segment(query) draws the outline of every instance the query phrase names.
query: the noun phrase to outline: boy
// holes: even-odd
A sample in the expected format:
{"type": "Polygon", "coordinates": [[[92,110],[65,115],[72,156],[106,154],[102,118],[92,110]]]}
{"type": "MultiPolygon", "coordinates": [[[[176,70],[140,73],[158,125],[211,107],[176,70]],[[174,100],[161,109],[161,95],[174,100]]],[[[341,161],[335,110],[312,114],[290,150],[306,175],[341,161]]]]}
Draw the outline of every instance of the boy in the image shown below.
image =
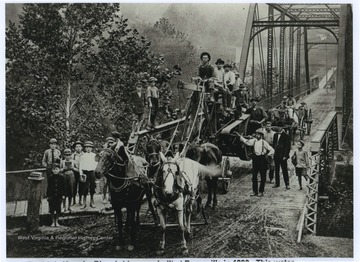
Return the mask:
{"type": "Polygon", "coordinates": [[[144,115],[145,101],[144,94],[142,91],[142,86],[140,82],[139,82],[137,83],[136,84],[136,89],[135,91],[130,94],[132,94],[133,108],[133,114],[134,116],[132,126],[131,138],[132,138],[138,133],[140,129],[144,119],[144,115]]]}
{"type": "Polygon", "coordinates": [[[67,148],[67,149],[64,150],[64,153],[65,159],[60,162],[60,168],[61,172],[63,172],[65,187],[64,193],[65,197],[63,202],[64,210],[65,213],[66,209],[66,198],[68,198],[68,207],[67,211],[72,212],[71,207],[70,209],[71,203],[71,201],[74,196],[75,199],[76,191],[74,191],[75,180],[74,171],[78,171],[78,169],[75,164],[75,160],[71,159],[71,154],[72,154],[71,150],[67,148]]]}
{"type": "Polygon", "coordinates": [[[52,165],[55,163],[60,163],[61,154],[60,150],[56,148],[57,146],[57,141],[55,138],[51,138],[49,142],[50,146],[50,149],[47,149],[44,153],[44,155],[42,161],[42,165],[47,168],[47,171],[46,172],[48,176],[52,174],[52,165]]]}
{"type": "Polygon", "coordinates": [[[51,226],[54,227],[59,226],[58,220],[61,213],[61,205],[64,195],[64,178],[60,173],[60,165],[56,163],[52,165],[52,171],[48,179],[47,196],[49,204],[49,208],[52,220],[52,222],[51,226]]]}
{"type": "Polygon", "coordinates": [[[74,160],[75,165],[75,169],[73,170],[74,174],[75,181],[74,186],[73,205],[77,204],[76,203],[76,194],[78,191],[79,197],[79,205],[82,205],[81,195],[83,183],[80,183],[79,180],[80,176],[78,168],[79,168],[79,160],[83,153],[82,148],[82,142],[78,140],[74,143],[75,151],[71,156],[71,159],[74,160]]]}
{"type": "Polygon", "coordinates": [[[83,198],[83,209],[87,208],[86,202],[86,198],[89,191],[90,191],[90,207],[94,208],[95,206],[94,202],[95,186],[96,188],[94,170],[96,169],[97,163],[95,159],[96,154],[92,152],[92,150],[94,146],[93,142],[90,141],[84,142],[85,152],[81,157],[79,163],[79,169],[80,177],[84,177],[85,178],[82,183],[84,183],[83,186],[83,190],[82,194],[83,198]]]}
{"type": "Polygon", "coordinates": [[[154,77],[150,77],[149,82],[150,82],[150,86],[148,86],[146,96],[148,100],[148,104],[150,111],[151,109],[150,118],[150,127],[151,129],[155,127],[155,122],[156,116],[158,112],[159,102],[158,103],[159,97],[159,91],[155,84],[157,81],[158,80],[154,77]]]}

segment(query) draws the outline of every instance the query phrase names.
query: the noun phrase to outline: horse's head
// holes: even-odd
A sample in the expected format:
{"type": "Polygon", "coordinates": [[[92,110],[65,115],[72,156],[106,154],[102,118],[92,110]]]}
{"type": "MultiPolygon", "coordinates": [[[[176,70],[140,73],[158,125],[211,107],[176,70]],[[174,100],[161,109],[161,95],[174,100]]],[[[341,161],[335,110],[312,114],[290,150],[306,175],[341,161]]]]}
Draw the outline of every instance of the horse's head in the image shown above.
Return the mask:
{"type": "Polygon", "coordinates": [[[119,140],[118,139],[117,143],[108,148],[105,148],[101,154],[98,158],[98,162],[97,166],[95,170],[95,175],[97,179],[98,179],[109,173],[111,170],[115,169],[119,170],[123,168],[124,169],[125,169],[127,156],[126,156],[123,143],[119,140]]]}
{"type": "Polygon", "coordinates": [[[162,152],[159,153],[161,154],[159,154],[161,158],[163,163],[160,171],[157,178],[157,184],[163,189],[165,196],[170,197],[174,195],[174,189],[176,184],[176,180],[180,171],[179,166],[177,163],[178,155],[171,159],[166,159],[166,158],[162,152]]]}
{"type": "Polygon", "coordinates": [[[151,139],[146,145],[146,159],[150,166],[156,166],[160,164],[160,158],[159,154],[161,151],[161,144],[155,139],[151,139]]]}

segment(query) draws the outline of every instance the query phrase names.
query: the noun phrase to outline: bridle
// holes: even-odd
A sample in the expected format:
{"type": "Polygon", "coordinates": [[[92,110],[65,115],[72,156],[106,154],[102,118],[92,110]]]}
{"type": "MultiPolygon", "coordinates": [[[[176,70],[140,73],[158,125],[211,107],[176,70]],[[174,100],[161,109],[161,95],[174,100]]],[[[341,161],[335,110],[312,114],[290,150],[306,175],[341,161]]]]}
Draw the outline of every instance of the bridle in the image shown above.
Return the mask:
{"type": "MultiPolygon", "coordinates": [[[[162,202],[165,202],[170,203],[176,200],[179,196],[181,192],[180,192],[176,186],[176,176],[180,174],[180,170],[178,164],[174,162],[167,161],[163,163],[161,168],[163,168],[165,164],[172,165],[176,165],[177,170],[174,175],[173,170],[169,166],[165,175],[165,178],[164,176],[160,185],[158,184],[159,178],[156,173],[154,188],[155,186],[155,194],[156,198],[162,202]],[[170,174],[171,175],[172,175],[174,180],[173,187],[173,193],[171,198],[165,198],[164,196],[165,182],[170,174]]],[[[165,172],[163,169],[163,173],[165,172]]]]}

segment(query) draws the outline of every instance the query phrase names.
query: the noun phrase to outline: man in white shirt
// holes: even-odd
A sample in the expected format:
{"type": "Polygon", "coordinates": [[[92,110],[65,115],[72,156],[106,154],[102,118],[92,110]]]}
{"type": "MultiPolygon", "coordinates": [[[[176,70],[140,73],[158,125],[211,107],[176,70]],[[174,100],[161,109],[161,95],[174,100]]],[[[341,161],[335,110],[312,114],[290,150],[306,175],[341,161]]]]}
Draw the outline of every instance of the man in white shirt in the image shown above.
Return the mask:
{"type": "MultiPolygon", "coordinates": [[[[267,121],[265,127],[261,128],[264,134],[264,139],[270,146],[274,148],[273,142],[274,140],[274,136],[276,132],[271,129],[271,121],[267,121]]],[[[272,156],[268,156],[267,159],[267,168],[269,171],[269,177],[271,185],[273,183],[274,175],[274,169],[275,165],[274,164],[274,160],[272,156]]]]}
{"type": "Polygon", "coordinates": [[[262,197],[264,192],[266,178],[267,162],[267,156],[274,156],[274,150],[263,138],[264,134],[262,130],[258,129],[255,134],[255,138],[246,139],[240,135],[240,141],[244,143],[249,146],[254,146],[254,153],[252,159],[253,166],[252,175],[252,183],[253,193],[249,196],[257,196],[262,197]],[[259,172],[261,177],[260,187],[258,187],[258,181],[257,176],[259,172]]]}
{"type": "Polygon", "coordinates": [[[224,80],[223,78],[224,85],[223,100],[223,104],[224,108],[229,109],[231,106],[231,93],[233,90],[235,82],[235,73],[231,71],[230,71],[232,67],[230,64],[225,64],[224,67],[224,80]]]}
{"type": "Polygon", "coordinates": [[[82,194],[83,196],[83,201],[84,205],[83,208],[87,208],[86,202],[86,198],[89,191],[90,191],[90,207],[95,207],[94,201],[95,187],[96,187],[94,170],[96,169],[97,163],[95,159],[96,154],[92,152],[92,150],[94,146],[93,142],[89,141],[88,141],[84,143],[85,153],[80,157],[79,164],[80,181],[85,184],[84,185],[82,194]]]}
{"type": "Polygon", "coordinates": [[[223,82],[224,74],[225,73],[224,70],[223,65],[226,63],[221,59],[217,59],[216,64],[215,62],[216,66],[214,69],[214,71],[215,77],[218,79],[216,80],[222,83],[223,82]]]}

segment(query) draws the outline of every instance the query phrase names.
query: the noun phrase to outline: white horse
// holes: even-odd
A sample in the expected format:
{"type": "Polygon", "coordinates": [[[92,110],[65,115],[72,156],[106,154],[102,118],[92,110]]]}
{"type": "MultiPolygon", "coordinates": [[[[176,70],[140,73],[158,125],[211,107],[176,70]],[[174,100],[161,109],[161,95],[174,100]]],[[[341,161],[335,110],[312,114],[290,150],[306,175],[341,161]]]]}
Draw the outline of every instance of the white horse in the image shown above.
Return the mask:
{"type": "Polygon", "coordinates": [[[189,234],[191,233],[190,222],[193,205],[199,192],[198,191],[200,175],[217,176],[221,175],[221,167],[208,167],[201,164],[188,158],[180,157],[177,153],[174,158],[166,158],[162,152],[160,152],[162,163],[161,171],[156,176],[154,189],[156,198],[154,204],[159,215],[162,238],[160,242],[158,253],[159,255],[164,253],[165,245],[166,215],[168,209],[175,209],[177,212],[177,217],[179,226],[182,232],[182,254],[187,256],[188,252],[185,236],[185,232],[189,234]]]}

